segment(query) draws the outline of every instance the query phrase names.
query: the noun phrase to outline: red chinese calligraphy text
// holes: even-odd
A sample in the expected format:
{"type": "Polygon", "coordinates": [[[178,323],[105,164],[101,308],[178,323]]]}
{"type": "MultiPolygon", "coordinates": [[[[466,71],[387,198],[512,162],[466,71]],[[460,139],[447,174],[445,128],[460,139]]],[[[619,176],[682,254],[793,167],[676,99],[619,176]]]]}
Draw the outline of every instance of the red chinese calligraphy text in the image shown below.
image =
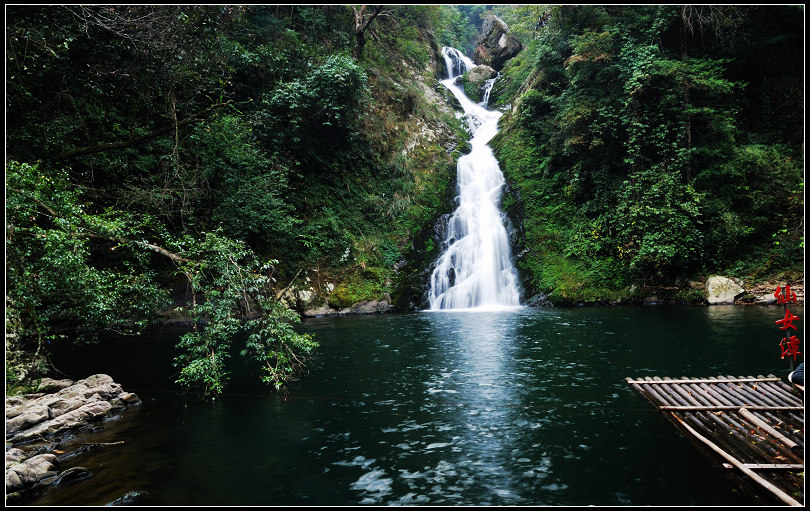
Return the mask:
{"type": "Polygon", "coordinates": [[[801,319],[797,316],[793,315],[790,311],[786,309],[784,318],[780,320],[774,322],[778,324],[781,324],[780,329],[784,330],[790,328],[795,330],[798,328],[792,324],[794,319],[795,320],[801,319]]]}
{"type": "Polygon", "coordinates": [[[780,342],[780,346],[782,350],[782,354],[781,358],[784,359],[786,355],[790,357],[792,356],[795,362],[796,356],[797,355],[802,353],[798,351],[800,342],[798,338],[794,335],[784,339],[780,342]]]}
{"type": "Polygon", "coordinates": [[[781,286],[777,286],[776,290],[774,295],[778,302],[778,304],[797,303],[797,297],[795,292],[790,292],[790,285],[786,284],[783,295],[781,286]]]}

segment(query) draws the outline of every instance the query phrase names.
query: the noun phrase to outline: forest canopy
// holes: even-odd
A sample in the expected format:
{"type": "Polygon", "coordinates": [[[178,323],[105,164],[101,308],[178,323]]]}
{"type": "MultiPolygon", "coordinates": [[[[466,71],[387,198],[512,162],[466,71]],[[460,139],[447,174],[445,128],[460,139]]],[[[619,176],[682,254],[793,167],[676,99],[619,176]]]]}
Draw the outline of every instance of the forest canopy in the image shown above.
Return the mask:
{"type": "Polygon", "coordinates": [[[627,296],[628,287],[649,285],[686,287],[684,283],[715,271],[750,280],[801,278],[804,258],[803,86],[803,6],[528,6],[505,10],[504,17],[524,39],[525,50],[506,67],[502,83],[518,92],[506,90],[499,101],[512,109],[495,145],[504,172],[521,197],[518,214],[525,218],[524,256],[519,263],[527,275],[529,289],[552,292],[558,302],[627,296]]]}

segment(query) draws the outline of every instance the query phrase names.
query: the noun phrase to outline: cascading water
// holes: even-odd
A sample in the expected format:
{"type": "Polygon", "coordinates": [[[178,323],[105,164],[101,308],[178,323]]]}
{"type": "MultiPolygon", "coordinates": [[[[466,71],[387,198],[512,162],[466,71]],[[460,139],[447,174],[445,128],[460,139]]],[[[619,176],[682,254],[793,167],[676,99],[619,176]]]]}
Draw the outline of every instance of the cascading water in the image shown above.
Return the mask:
{"type": "Polygon", "coordinates": [[[450,90],[459,101],[472,133],[470,153],[461,157],[457,165],[458,207],[449,220],[442,253],[431,276],[429,299],[431,310],[514,307],[519,305],[517,275],[511,260],[511,249],[499,206],[502,187],[505,181],[492,150],[487,144],[497,133],[497,125],[501,112],[487,110],[484,105],[473,103],[454,82],[456,78],[475,65],[455,48],[443,47],[442,52],[447,66],[449,78],[440,82],[450,90]]]}

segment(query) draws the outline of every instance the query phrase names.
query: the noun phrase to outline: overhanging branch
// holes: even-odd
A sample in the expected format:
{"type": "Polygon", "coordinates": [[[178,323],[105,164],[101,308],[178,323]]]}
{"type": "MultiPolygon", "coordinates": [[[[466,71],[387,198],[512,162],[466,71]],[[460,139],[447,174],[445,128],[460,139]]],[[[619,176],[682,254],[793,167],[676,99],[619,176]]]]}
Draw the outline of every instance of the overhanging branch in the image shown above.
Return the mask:
{"type": "MultiPolygon", "coordinates": [[[[179,255],[159,246],[143,241],[130,240],[125,238],[101,234],[90,231],[70,231],[69,234],[75,237],[84,238],[104,239],[118,243],[131,243],[143,246],[155,252],[165,256],[175,261],[182,262],[196,263],[196,261],[191,260],[179,255]]],[[[36,197],[30,197],[35,203],[41,207],[50,215],[55,219],[61,216],[51,207],[36,197]]],[[[11,230],[29,231],[29,229],[18,227],[12,227],[11,230]]]]}

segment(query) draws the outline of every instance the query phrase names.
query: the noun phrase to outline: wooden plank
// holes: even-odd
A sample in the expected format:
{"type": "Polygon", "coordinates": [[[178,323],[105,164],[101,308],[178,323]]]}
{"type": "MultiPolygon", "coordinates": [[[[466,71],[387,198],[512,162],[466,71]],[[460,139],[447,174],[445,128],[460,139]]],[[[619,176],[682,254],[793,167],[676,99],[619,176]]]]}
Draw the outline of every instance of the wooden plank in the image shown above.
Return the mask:
{"type": "Polygon", "coordinates": [[[777,406],[745,405],[741,407],[740,405],[714,405],[710,406],[696,405],[661,405],[657,407],[659,410],[674,411],[736,411],[742,408],[757,411],[799,411],[804,409],[803,407],[783,406],[777,406]]]}
{"type": "Polygon", "coordinates": [[[655,384],[690,383],[729,383],[752,382],[779,381],[781,379],[777,377],[757,378],[749,377],[745,378],[723,377],[716,379],[682,379],[663,381],[665,380],[634,380],[628,377],[626,381],[631,384],[655,384]]]}

